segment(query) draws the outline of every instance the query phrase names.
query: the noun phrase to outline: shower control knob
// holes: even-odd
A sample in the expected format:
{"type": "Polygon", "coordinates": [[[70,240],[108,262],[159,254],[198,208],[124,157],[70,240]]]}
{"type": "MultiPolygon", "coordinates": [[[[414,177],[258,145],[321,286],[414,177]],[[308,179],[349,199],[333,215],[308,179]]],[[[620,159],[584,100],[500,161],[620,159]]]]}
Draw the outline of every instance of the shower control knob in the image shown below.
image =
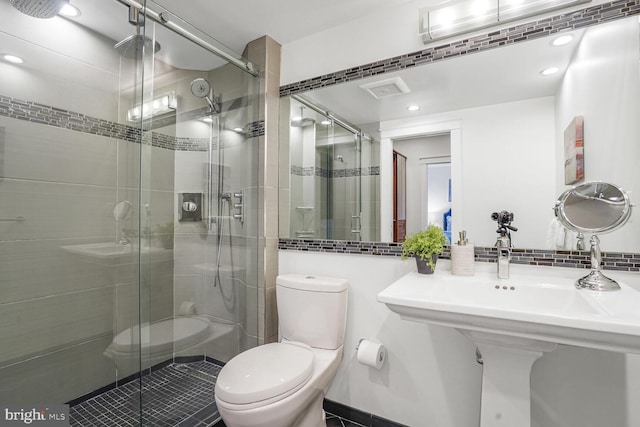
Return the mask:
{"type": "Polygon", "coordinates": [[[197,204],[191,201],[185,201],[187,202],[183,202],[182,207],[183,211],[188,212],[195,212],[197,209],[197,204]]]}

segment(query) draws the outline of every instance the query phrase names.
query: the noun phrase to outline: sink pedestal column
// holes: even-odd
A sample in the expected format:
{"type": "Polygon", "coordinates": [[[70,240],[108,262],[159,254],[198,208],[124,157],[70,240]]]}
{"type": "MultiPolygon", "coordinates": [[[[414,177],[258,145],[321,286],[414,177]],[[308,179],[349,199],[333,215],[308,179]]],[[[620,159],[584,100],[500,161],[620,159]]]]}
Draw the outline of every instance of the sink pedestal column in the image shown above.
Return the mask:
{"type": "Polygon", "coordinates": [[[530,427],[531,423],[530,396],[530,374],[533,363],[545,353],[554,350],[557,345],[553,343],[474,331],[458,330],[476,344],[482,356],[483,366],[480,427],[530,427]]]}

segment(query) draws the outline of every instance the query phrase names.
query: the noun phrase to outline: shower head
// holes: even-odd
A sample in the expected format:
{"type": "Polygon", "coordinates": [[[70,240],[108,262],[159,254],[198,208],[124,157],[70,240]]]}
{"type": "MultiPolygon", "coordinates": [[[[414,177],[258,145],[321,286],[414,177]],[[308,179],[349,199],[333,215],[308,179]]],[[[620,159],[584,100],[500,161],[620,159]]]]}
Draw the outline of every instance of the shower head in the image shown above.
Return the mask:
{"type": "Polygon", "coordinates": [[[143,48],[151,49],[153,43],[153,53],[157,53],[161,49],[161,45],[156,40],[155,44],[152,39],[143,35],[131,35],[114,45],[114,46],[121,56],[128,59],[140,59],[143,53],[143,48]]]}
{"type": "Polygon", "coordinates": [[[316,120],[311,118],[305,118],[303,114],[304,107],[300,107],[300,115],[299,117],[295,117],[291,119],[290,124],[291,127],[300,127],[300,128],[308,126],[315,124],[316,120]]]}
{"type": "Polygon", "coordinates": [[[48,19],[57,15],[64,5],[68,3],[68,0],[10,0],[10,3],[21,12],[29,16],[44,19],[48,19]]]}
{"type": "Polygon", "coordinates": [[[193,95],[199,98],[205,98],[209,97],[211,90],[211,85],[206,79],[202,78],[195,78],[191,83],[191,91],[193,95]]]}
{"type": "Polygon", "coordinates": [[[193,95],[199,98],[204,98],[208,103],[212,113],[216,114],[220,112],[220,109],[216,107],[218,100],[214,103],[214,97],[212,100],[212,95],[213,96],[210,83],[206,79],[202,78],[195,78],[191,83],[191,91],[193,95]]]}

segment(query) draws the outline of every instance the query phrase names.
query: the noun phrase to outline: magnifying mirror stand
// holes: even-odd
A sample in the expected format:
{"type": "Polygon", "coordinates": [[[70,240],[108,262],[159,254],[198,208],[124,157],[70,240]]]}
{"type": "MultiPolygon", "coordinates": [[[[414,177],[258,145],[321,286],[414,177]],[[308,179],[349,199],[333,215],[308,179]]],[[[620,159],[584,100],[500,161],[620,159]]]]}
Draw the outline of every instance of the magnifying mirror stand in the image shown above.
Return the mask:
{"type": "Polygon", "coordinates": [[[600,243],[599,239],[595,234],[590,238],[591,250],[590,248],[591,271],[588,275],[581,278],[576,281],[576,287],[580,289],[587,288],[596,291],[612,291],[621,289],[616,281],[602,274],[600,267],[601,263],[601,253],[599,243],[600,243]]]}

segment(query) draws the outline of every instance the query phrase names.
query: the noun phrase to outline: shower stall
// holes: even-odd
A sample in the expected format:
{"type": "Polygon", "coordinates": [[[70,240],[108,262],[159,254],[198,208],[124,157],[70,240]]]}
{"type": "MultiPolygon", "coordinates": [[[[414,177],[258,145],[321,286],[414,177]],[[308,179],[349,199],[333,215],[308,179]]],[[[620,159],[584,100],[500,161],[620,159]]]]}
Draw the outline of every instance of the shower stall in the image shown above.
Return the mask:
{"type": "Polygon", "coordinates": [[[290,168],[290,193],[289,232],[290,238],[371,241],[379,240],[378,221],[380,208],[378,195],[379,181],[379,142],[369,136],[360,129],[308,99],[294,94],[288,101],[281,101],[281,116],[288,121],[280,126],[282,138],[288,140],[290,168]]]}
{"type": "Polygon", "coordinates": [[[254,66],[155,2],[73,0],[80,13],[73,17],[59,13],[64,1],[9,0],[0,2],[0,190],[0,402],[8,411],[58,411],[68,424],[82,426],[212,425],[218,417],[212,390],[219,368],[234,355],[258,344],[258,260],[262,250],[258,242],[259,138],[265,131],[258,115],[259,85],[254,66]]]}

